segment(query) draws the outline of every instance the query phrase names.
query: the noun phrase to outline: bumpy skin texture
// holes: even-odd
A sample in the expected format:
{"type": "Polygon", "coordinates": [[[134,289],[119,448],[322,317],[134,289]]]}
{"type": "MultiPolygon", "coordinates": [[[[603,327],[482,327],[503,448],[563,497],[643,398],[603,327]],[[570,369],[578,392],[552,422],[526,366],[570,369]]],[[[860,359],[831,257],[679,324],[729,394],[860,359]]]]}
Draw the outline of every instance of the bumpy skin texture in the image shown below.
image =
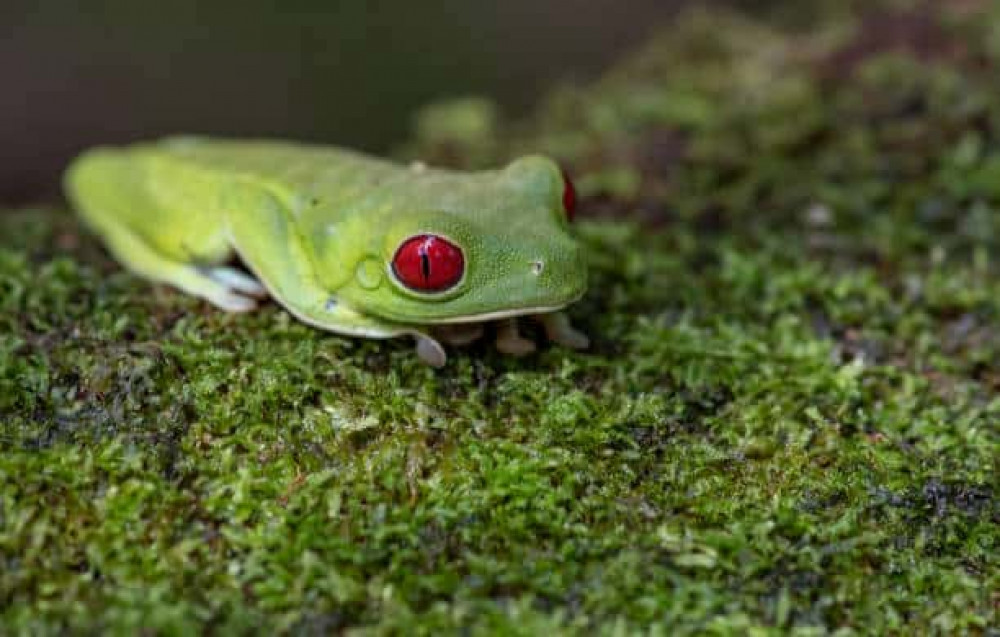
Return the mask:
{"type": "MultiPolygon", "coordinates": [[[[253,310],[256,298],[269,295],[303,322],[337,333],[374,338],[416,336],[421,357],[435,365],[445,364],[444,350],[431,335],[436,326],[553,313],[579,298],[586,289],[586,269],[578,246],[568,232],[567,212],[563,208],[564,181],[558,167],[549,159],[534,156],[517,159],[502,170],[468,173],[401,166],[345,150],[280,142],[175,138],[122,148],[98,148],[81,155],[66,172],[66,190],[76,209],[124,266],[148,278],[168,283],[231,311],[253,310]],[[415,291],[397,279],[392,268],[393,255],[406,240],[421,233],[443,237],[462,250],[465,271],[454,288],[430,293],[415,291]],[[224,265],[236,254],[257,278],[224,265]]],[[[587,340],[561,320],[543,320],[550,338],[571,346],[585,346],[587,340]]],[[[456,334],[455,328],[444,328],[441,334],[456,334]]],[[[521,346],[506,348],[521,353],[521,346]]]]}

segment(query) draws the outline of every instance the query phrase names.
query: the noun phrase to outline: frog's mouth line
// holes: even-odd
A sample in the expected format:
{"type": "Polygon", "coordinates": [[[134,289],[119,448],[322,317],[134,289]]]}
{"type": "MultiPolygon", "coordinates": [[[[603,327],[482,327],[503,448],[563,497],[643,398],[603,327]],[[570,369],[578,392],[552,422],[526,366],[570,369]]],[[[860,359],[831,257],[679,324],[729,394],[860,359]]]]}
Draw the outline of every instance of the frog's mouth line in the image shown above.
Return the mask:
{"type": "Polygon", "coordinates": [[[479,323],[523,316],[545,314],[559,311],[583,297],[583,292],[576,297],[563,303],[547,306],[538,306],[523,308],[518,308],[457,317],[421,320],[421,325],[437,325],[456,324],[479,323]]]}
{"type": "Polygon", "coordinates": [[[432,325],[479,323],[528,315],[545,314],[561,310],[569,304],[563,304],[561,305],[507,310],[459,317],[440,319],[426,320],[421,324],[432,325]]]}

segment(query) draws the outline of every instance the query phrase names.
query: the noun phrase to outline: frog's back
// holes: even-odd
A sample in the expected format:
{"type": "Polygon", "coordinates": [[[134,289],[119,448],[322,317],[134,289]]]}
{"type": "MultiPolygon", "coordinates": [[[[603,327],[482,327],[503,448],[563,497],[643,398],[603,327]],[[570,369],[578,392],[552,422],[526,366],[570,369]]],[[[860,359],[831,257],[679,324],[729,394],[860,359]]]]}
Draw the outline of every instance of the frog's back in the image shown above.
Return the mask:
{"type": "Polygon", "coordinates": [[[444,198],[463,189],[459,183],[467,180],[458,174],[439,170],[415,171],[400,165],[354,151],[328,146],[269,140],[232,140],[190,137],[175,137],[135,148],[133,152],[147,154],[159,174],[196,172],[221,184],[237,182],[267,188],[271,194],[282,200],[292,214],[313,208],[321,201],[324,214],[341,216],[368,215],[377,210],[385,210],[405,202],[444,198]]]}
{"type": "Polygon", "coordinates": [[[364,219],[358,222],[368,228],[378,228],[395,215],[424,210],[470,214],[489,209],[504,196],[499,183],[488,175],[403,166],[353,151],[324,146],[279,141],[235,140],[194,137],[176,137],[121,147],[102,147],[87,152],[72,163],[65,179],[68,193],[82,216],[104,233],[112,225],[125,227],[162,252],[178,257],[191,256],[192,246],[202,246],[202,237],[212,238],[204,250],[211,259],[222,254],[222,241],[228,216],[245,214],[236,201],[243,201],[247,193],[258,188],[279,201],[307,233],[318,232],[337,219],[364,219]]]}
{"type": "Polygon", "coordinates": [[[165,188],[173,190],[181,183],[198,183],[218,186],[227,183],[257,184],[290,194],[318,193],[327,194],[345,186],[363,188],[401,172],[401,168],[389,162],[352,151],[325,146],[266,140],[232,140],[196,137],[171,137],[160,140],[120,147],[99,147],[86,152],[74,161],[67,173],[67,185],[72,187],[85,167],[90,168],[100,165],[104,170],[117,173],[119,183],[153,191],[165,188]]]}
{"type": "Polygon", "coordinates": [[[309,206],[309,202],[322,201],[326,211],[336,210],[345,215],[370,213],[374,210],[384,210],[403,204],[420,206],[425,203],[436,209],[461,208],[481,189],[480,183],[466,173],[417,166],[408,167],[354,151],[328,146],[268,140],[232,140],[191,137],[173,137],[142,147],[152,154],[160,164],[181,164],[188,170],[197,170],[225,180],[237,180],[264,185],[285,201],[293,211],[309,206]]]}
{"type": "Polygon", "coordinates": [[[191,167],[214,173],[220,176],[264,181],[295,190],[308,190],[322,184],[356,181],[361,174],[369,179],[377,179],[397,171],[398,167],[388,162],[352,151],[326,146],[267,140],[232,140],[191,137],[172,137],[150,144],[135,147],[167,161],[183,162],[191,167]]]}

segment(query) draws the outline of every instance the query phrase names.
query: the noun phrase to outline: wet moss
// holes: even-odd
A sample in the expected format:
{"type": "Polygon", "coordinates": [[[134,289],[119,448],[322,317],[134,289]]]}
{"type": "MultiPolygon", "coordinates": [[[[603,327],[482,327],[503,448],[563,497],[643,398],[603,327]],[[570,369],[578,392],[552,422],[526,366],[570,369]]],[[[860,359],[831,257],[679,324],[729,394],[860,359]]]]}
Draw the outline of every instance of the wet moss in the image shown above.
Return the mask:
{"type": "Polygon", "coordinates": [[[769,632],[986,633],[998,622],[1000,402],[1000,269],[996,264],[1000,150],[998,11],[987,3],[962,2],[931,10],[900,4],[862,17],[833,9],[788,23],[715,10],[690,13],[593,86],[557,88],[528,121],[506,122],[485,102],[470,99],[428,110],[401,156],[472,167],[539,150],[557,156],[577,178],[593,288],[572,314],[595,339],[592,351],[576,354],[552,347],[518,361],[474,345],[437,372],[418,363],[408,344],[341,339],[302,326],[272,305],[250,316],[228,316],[170,290],[152,287],[119,270],[63,208],[37,208],[0,214],[0,622],[15,632],[257,631],[268,628],[315,634],[360,627],[380,632],[616,632],[657,622],[672,634],[769,632]],[[892,37],[872,36],[890,24],[892,37]]]}

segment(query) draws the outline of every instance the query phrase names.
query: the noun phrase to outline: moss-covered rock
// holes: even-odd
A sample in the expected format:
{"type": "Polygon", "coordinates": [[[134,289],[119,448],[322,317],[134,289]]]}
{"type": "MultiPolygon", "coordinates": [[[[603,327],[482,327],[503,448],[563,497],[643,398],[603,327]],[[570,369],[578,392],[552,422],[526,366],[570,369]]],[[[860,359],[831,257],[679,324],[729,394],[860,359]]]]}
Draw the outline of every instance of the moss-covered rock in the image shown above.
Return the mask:
{"type": "Polygon", "coordinates": [[[464,166],[492,164],[529,150],[552,153],[576,175],[582,196],[580,234],[591,258],[592,290],[572,313],[596,342],[589,353],[549,349],[523,360],[506,359],[482,344],[456,354],[442,372],[421,365],[407,344],[343,339],[302,326],[273,305],[251,316],[226,316],[195,300],[121,272],[64,209],[42,208],[0,214],[0,625],[12,632],[256,632],[268,628],[320,634],[356,626],[381,632],[432,633],[464,627],[504,633],[622,632],[657,623],[663,634],[800,632],[992,634],[1000,604],[1000,232],[1000,12],[990,3],[962,2],[854,13],[831,9],[815,17],[763,20],[715,10],[690,13],[593,86],[558,88],[528,121],[505,122],[482,100],[466,100],[424,112],[416,139],[399,154],[464,166]]]}

